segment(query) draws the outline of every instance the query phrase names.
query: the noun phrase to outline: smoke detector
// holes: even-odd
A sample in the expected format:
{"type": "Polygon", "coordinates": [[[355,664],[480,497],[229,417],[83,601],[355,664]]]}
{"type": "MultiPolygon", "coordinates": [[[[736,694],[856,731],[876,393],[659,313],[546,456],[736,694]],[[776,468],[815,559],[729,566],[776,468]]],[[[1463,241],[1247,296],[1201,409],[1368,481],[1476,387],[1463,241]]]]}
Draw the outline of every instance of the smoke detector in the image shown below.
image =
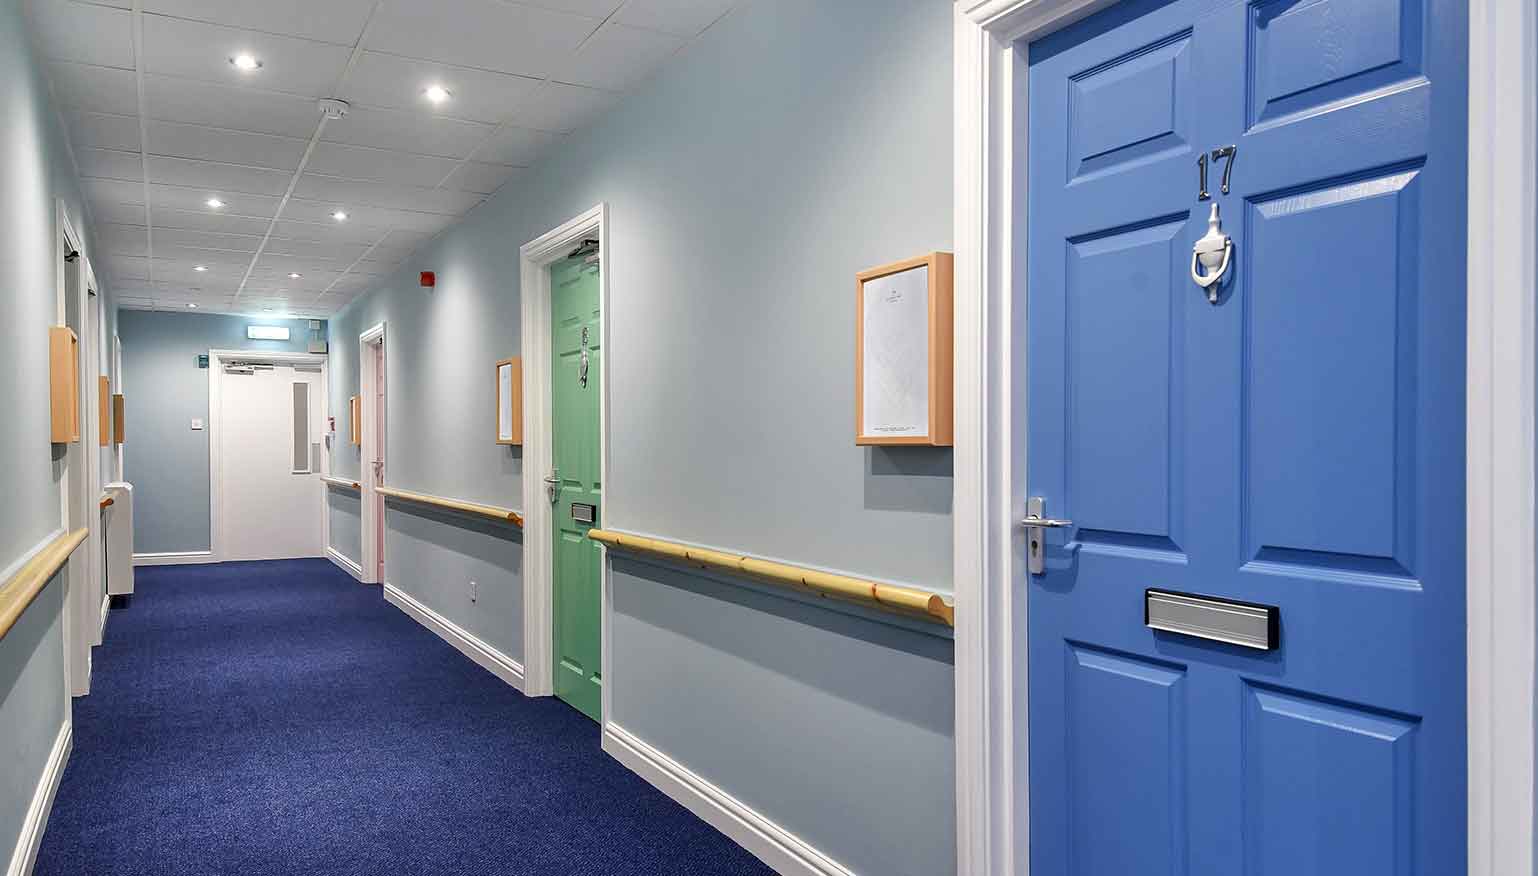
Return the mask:
{"type": "Polygon", "coordinates": [[[319,99],[318,105],[321,113],[326,120],[337,120],[345,118],[351,106],[344,100],[333,98],[319,99]]]}

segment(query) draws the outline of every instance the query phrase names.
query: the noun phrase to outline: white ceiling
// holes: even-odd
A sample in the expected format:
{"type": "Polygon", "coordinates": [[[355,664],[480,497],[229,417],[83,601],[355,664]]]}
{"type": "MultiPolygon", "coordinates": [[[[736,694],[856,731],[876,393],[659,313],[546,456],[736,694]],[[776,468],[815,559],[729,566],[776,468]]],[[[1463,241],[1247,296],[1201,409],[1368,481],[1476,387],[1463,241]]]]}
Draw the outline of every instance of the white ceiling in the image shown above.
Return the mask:
{"type": "Polygon", "coordinates": [[[604,111],[723,15],[735,0],[61,0],[29,0],[30,16],[99,236],[92,264],[124,307],[329,316],[570,134],[604,111]],[[345,119],[323,122],[316,101],[339,97],[352,104],[345,119]],[[260,59],[261,69],[242,73],[230,61],[243,52],[260,59]],[[451,99],[435,106],[423,94],[434,83],[449,90],[451,99]],[[211,197],[226,202],[222,210],[206,206],[211,197]]]}

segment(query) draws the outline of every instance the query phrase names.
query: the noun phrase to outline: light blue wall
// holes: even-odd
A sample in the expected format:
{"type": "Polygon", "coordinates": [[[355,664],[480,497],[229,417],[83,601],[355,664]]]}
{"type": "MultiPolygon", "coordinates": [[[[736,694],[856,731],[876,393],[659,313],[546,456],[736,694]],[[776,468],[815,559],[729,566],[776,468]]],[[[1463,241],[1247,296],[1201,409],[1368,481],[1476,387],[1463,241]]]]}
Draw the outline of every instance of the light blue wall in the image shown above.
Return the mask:
{"type": "Polygon", "coordinates": [[[197,357],[214,349],[305,352],[310,335],[309,320],[274,320],[230,315],[121,310],[118,329],[124,348],[125,401],[128,432],[124,450],[125,478],[135,487],[135,552],[144,553],[208,551],[210,545],[210,493],[208,429],[208,370],[197,367],[197,357]],[[290,328],[290,341],[256,341],[245,336],[249,324],[285,325],[290,328]],[[192,418],[203,419],[205,428],[199,432],[190,428],[192,418]]]}
{"type": "MultiPolygon", "coordinates": [[[[81,251],[90,258],[94,239],[43,74],[27,38],[27,28],[18,0],[0,0],[0,199],[0,278],[0,321],[5,337],[0,353],[0,487],[0,577],[60,528],[59,478],[62,471],[57,449],[49,441],[47,327],[56,323],[57,273],[61,264],[56,245],[56,199],[62,199],[71,224],[85,239],[81,251]]],[[[57,579],[44,590],[0,643],[0,861],[9,860],[49,753],[68,711],[62,637],[62,585],[57,579]]],[[[102,289],[111,314],[110,290],[102,289]]],[[[85,449],[96,450],[92,433],[85,449]]]]}
{"type": "MultiPolygon", "coordinates": [[[[417,254],[331,322],[333,412],[357,389],[357,334],[382,321],[388,323],[389,481],[402,488],[518,507],[524,473],[520,453],[494,444],[492,363],[519,351],[519,246],[603,200],[611,209],[607,244],[611,466],[605,493],[607,526],[948,590],[951,578],[951,456],[948,450],[856,448],[853,441],[853,277],[860,269],[951,246],[951,8],[933,0],[758,0],[734,10],[635,94],[417,254]],[[437,271],[435,290],[416,285],[419,270],[437,271]]],[[[954,869],[951,642],[940,634],[918,632],[635,561],[623,561],[615,574],[613,720],[862,874],[938,874],[954,869]]],[[[490,641],[511,642],[522,622],[516,602],[468,602],[464,582],[480,561],[502,564],[510,598],[522,583],[517,540],[468,548],[442,523],[401,511],[387,514],[389,581],[490,641]]],[[[356,448],[342,446],[335,470],[360,472],[356,448]]]]}

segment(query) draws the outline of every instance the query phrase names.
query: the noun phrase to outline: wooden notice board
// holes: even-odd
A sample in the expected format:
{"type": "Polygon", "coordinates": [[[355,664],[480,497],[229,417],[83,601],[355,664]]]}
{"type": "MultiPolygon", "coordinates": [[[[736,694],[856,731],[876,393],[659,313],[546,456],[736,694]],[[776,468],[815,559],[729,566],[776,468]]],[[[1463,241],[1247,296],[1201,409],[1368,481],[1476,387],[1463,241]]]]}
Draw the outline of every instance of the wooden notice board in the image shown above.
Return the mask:
{"type": "Polygon", "coordinates": [[[496,443],[502,445],[522,445],[522,419],[521,357],[512,357],[496,362],[496,418],[497,428],[496,443]]]}
{"type": "Polygon", "coordinates": [[[943,251],[857,273],[855,409],[856,445],[911,445],[950,446],[953,442],[953,348],[952,293],[953,255],[943,251]]]}

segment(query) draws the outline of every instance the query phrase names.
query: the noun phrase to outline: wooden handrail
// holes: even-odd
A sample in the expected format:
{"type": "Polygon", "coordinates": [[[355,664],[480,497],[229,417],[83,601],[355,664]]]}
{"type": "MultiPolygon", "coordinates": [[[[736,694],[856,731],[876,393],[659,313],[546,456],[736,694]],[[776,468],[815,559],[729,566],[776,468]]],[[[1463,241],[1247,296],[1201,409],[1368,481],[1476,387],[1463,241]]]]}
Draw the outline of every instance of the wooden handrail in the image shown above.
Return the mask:
{"type": "Polygon", "coordinates": [[[116,503],[115,500],[109,496],[103,496],[99,501],[99,507],[102,511],[116,503]]]}
{"type": "Polygon", "coordinates": [[[22,566],[18,572],[0,588],[0,639],[5,636],[67,560],[74,550],[87,538],[88,530],[81,528],[58,536],[22,566]]]}
{"type": "Polygon", "coordinates": [[[760,580],[881,609],[902,615],[954,626],[954,607],[952,602],[940,594],[907,586],[874,581],[704,548],[695,547],[648,537],[591,528],[587,537],[611,547],[657,555],[700,567],[732,571],[760,580]]]}
{"type": "Polygon", "coordinates": [[[511,509],[424,494],[381,486],[375,488],[378,493],[387,497],[445,509],[471,515],[485,517],[513,524],[521,528],[524,522],[521,514],[511,509]]]}
{"type": "Polygon", "coordinates": [[[327,476],[321,476],[322,482],[329,486],[341,489],[348,489],[356,491],[361,491],[361,484],[355,481],[327,476]]]}

